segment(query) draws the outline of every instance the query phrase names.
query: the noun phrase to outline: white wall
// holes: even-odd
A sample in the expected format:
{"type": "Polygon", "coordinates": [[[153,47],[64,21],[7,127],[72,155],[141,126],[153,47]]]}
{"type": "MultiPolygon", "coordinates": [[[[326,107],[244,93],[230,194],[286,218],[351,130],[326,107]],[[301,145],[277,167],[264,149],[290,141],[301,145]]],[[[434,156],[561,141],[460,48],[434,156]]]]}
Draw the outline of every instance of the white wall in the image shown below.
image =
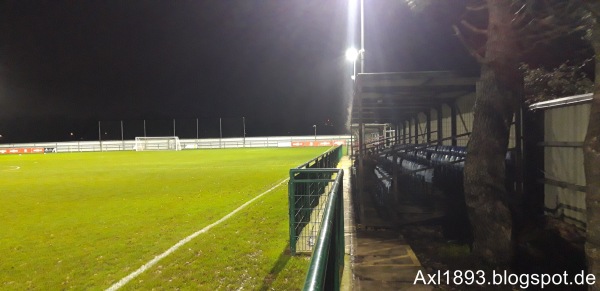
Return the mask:
{"type": "MultiPolygon", "coordinates": [[[[201,149],[228,148],[255,147],[291,147],[293,142],[308,141],[325,141],[340,140],[349,142],[351,136],[347,135],[332,135],[330,136],[312,136],[265,137],[230,138],[217,139],[181,139],[180,142],[183,149],[193,149],[197,148],[201,149]]],[[[11,144],[0,144],[0,149],[17,148],[51,148],[56,149],[56,152],[81,152],[104,151],[134,150],[135,140],[130,140],[120,141],[112,140],[110,141],[80,141],[58,142],[25,143],[11,144]]]]}
{"type": "MultiPolygon", "coordinates": [[[[579,104],[562,107],[549,108],[544,111],[544,142],[584,142],[587,129],[591,105],[590,103],[579,103],[579,104]]],[[[583,147],[551,147],[545,146],[544,151],[544,170],[546,178],[578,185],[585,186],[586,182],[584,168],[583,147]]],[[[556,216],[564,215],[565,221],[569,222],[581,227],[586,220],[585,209],[585,193],[574,190],[546,184],[545,189],[545,206],[549,209],[557,209],[556,216]]]]}

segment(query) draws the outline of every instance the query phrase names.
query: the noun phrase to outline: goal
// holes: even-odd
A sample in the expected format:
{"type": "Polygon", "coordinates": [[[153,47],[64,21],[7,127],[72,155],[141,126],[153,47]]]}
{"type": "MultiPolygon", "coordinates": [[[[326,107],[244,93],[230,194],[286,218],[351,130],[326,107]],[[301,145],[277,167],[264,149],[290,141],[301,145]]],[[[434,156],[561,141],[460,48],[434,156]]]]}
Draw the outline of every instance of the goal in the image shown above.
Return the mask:
{"type": "Polygon", "coordinates": [[[165,137],[136,137],[135,142],[134,149],[137,151],[160,150],[177,150],[175,151],[181,150],[181,146],[179,138],[176,136],[169,136],[165,137]]]}

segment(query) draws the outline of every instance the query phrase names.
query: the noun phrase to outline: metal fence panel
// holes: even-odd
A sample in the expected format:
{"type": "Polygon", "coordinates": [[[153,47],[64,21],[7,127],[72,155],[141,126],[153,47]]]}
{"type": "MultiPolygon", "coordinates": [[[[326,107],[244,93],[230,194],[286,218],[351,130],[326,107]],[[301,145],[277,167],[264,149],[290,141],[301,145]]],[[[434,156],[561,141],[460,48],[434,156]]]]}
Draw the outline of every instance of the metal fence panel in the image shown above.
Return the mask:
{"type": "Polygon", "coordinates": [[[335,168],[343,155],[343,146],[339,146],[296,168],[290,170],[289,193],[290,249],[292,255],[299,253],[312,252],[311,265],[305,283],[304,290],[339,290],[343,268],[344,252],[345,247],[344,240],[343,188],[342,184],[343,170],[335,168]]]}
{"type": "Polygon", "coordinates": [[[333,182],[328,192],[326,204],[323,205],[322,217],[314,247],[310,266],[305,281],[304,290],[339,290],[340,288],[344,262],[344,251],[345,247],[344,238],[343,189],[342,181],[343,179],[343,170],[339,169],[322,169],[325,171],[330,171],[334,172],[336,177],[333,182]]]}
{"type": "Polygon", "coordinates": [[[336,167],[342,155],[342,147],[338,146],[314,159],[307,162],[295,168],[290,170],[290,180],[288,184],[289,200],[290,232],[290,250],[293,256],[298,252],[311,252],[315,242],[316,234],[320,226],[320,220],[324,205],[327,201],[329,191],[333,182],[333,176],[337,171],[336,167]]]}

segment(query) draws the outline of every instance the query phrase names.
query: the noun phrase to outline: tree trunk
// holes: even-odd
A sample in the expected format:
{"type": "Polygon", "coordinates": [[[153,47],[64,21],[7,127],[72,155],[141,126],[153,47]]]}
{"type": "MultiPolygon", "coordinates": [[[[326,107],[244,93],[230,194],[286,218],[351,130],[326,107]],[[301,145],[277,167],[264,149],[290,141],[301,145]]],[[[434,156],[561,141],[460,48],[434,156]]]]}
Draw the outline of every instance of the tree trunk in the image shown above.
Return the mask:
{"type": "MultiPolygon", "coordinates": [[[[596,283],[588,288],[591,290],[600,290],[600,188],[600,25],[598,16],[592,30],[592,45],[594,49],[596,58],[595,71],[595,86],[587,132],[584,145],[584,165],[587,185],[586,198],[587,220],[587,237],[585,249],[588,266],[588,272],[595,275],[596,279],[596,283]]],[[[596,3],[594,7],[596,11],[600,11],[600,4],[596,3]]]]}
{"type": "Polygon", "coordinates": [[[518,69],[518,49],[514,32],[511,26],[510,0],[488,0],[489,23],[485,57],[477,90],[473,127],[468,146],[468,151],[464,173],[465,198],[469,216],[473,229],[473,255],[496,267],[508,267],[513,257],[512,230],[512,219],[505,186],[505,161],[511,124],[515,110],[518,106],[522,89],[522,75],[518,69]]]}

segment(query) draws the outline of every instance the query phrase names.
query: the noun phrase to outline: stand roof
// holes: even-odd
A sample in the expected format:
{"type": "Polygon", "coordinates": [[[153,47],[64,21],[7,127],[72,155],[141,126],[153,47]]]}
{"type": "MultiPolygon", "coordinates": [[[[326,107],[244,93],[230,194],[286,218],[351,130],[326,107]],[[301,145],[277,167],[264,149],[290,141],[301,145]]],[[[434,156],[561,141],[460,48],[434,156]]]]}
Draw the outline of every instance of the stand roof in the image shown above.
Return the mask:
{"type": "Polygon", "coordinates": [[[431,71],[427,72],[405,72],[383,73],[368,73],[358,74],[355,86],[356,93],[353,99],[352,123],[389,123],[396,124],[430,108],[436,108],[442,104],[452,102],[462,96],[475,92],[476,82],[479,78],[477,72],[431,71]]]}

